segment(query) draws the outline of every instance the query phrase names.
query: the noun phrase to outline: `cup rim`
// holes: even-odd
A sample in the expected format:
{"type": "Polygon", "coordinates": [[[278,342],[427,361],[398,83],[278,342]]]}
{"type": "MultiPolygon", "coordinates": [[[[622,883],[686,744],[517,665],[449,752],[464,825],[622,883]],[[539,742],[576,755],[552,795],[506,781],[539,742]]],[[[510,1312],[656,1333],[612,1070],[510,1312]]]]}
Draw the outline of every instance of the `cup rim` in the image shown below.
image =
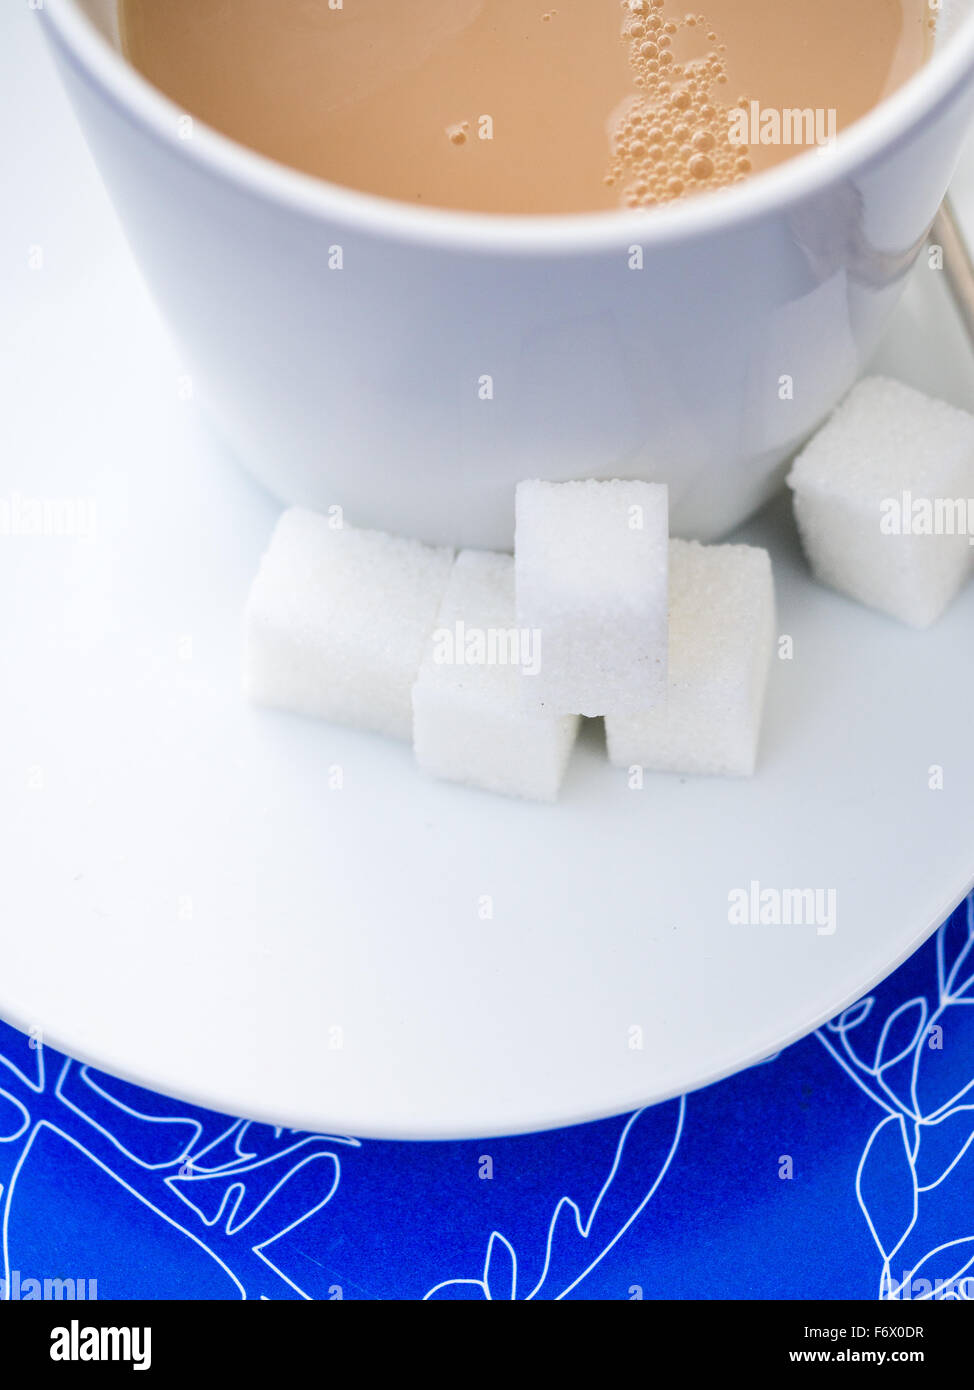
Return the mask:
{"type": "Polygon", "coordinates": [[[397,200],[355,190],[291,168],[254,151],[194,118],[192,140],[179,137],[179,122],[187,113],[144,78],[102,34],[77,0],[45,0],[39,12],[66,57],[80,73],[99,86],[120,113],[151,136],[197,166],[224,179],[251,196],[379,238],[474,253],[578,254],[637,244],[646,249],[695,239],[719,231],[725,235],[801,202],[866,166],[948,105],[964,81],[974,75],[974,8],[945,47],[896,91],[839,135],[831,150],[809,150],[741,184],[649,210],[618,210],[554,215],[478,213],[428,207],[418,208],[397,200]]]}

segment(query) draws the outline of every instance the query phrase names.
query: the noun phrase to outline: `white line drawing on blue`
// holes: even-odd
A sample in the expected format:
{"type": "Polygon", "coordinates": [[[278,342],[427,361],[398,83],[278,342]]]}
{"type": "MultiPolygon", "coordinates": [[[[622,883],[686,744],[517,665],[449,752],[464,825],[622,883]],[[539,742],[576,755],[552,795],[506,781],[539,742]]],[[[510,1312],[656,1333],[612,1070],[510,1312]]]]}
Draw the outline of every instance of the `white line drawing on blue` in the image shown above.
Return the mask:
{"type": "MultiPolygon", "coordinates": [[[[128,1193],[201,1250],[223,1270],[244,1299],[256,1278],[243,1276],[239,1233],[252,1223],[264,1226],[243,1248],[258,1261],[263,1285],[271,1275],[279,1292],[306,1299],[311,1296],[270,1257],[273,1247],[332,1201],[340,1181],[340,1162],[334,1146],[358,1149],[361,1142],[349,1136],[322,1136],[284,1130],[200,1112],[200,1117],[148,1114],[115,1095],[91,1069],[64,1058],[53,1086],[46,1088],[43,1045],[32,1039],[31,1048],[37,1055],[35,1080],[6,1056],[0,1060],[28,1092],[27,1103],[3,1088],[0,1095],[16,1107],[16,1132],[2,1136],[7,1143],[25,1139],[5,1189],[2,1184],[2,1275],[9,1290],[9,1231],[17,1181],[39,1133],[47,1129],[66,1141],[128,1193]],[[300,1202],[277,1203],[278,1219],[270,1212],[281,1193],[304,1169],[326,1163],[328,1176],[309,1195],[304,1185],[300,1202]],[[175,1138],[170,1153],[162,1160],[140,1154],[137,1139],[153,1132],[175,1138]],[[90,1129],[92,1143],[84,1142],[57,1123],[57,1110],[66,1111],[90,1129]],[[216,1214],[211,1217],[189,1196],[203,1185],[210,1185],[218,1196],[216,1214]],[[170,1208],[174,1200],[206,1229],[205,1240],[193,1232],[170,1208]],[[97,1117],[85,1109],[85,1095],[106,1112],[97,1117]],[[139,1174],[158,1184],[154,1195],[148,1194],[139,1174]],[[116,1157],[100,1157],[96,1147],[116,1157]]],[[[255,1288],[257,1298],[278,1296],[255,1288]]]]}
{"type": "MultiPolygon", "coordinates": [[[[570,1213],[577,1240],[587,1243],[593,1238],[600,1209],[619,1172],[632,1130],[649,1111],[644,1108],[629,1117],[618,1140],[609,1173],[593,1204],[587,1220],[583,1221],[579,1205],[568,1196],[562,1196],[557,1203],[549,1223],[541,1277],[523,1297],[525,1302],[540,1295],[548,1279],[554,1249],[559,1237],[567,1229],[563,1214],[570,1213]]],[[[425,1301],[441,1290],[458,1286],[471,1286],[481,1289],[485,1300],[517,1300],[517,1254],[509,1240],[496,1230],[489,1235],[482,1278],[459,1278],[441,1281],[426,1292],[425,1301]]],[[[597,1250],[593,1258],[568,1282],[557,1291],[544,1295],[554,1301],[561,1300],[584,1280],[618,1242],[649,1203],[666,1174],[678,1149],[685,1121],[687,1097],[681,1097],[676,1104],[676,1118],[673,1136],[662,1165],[642,1199],[628,1217],[597,1250]]]]}
{"type": "Polygon", "coordinates": [[[246,1298],[246,1291],[230,1267],[211,1250],[196,1236],[181,1226],[82,1146],[74,1137],[46,1121],[40,1121],[32,1130],[30,1136],[19,1157],[9,1184],[3,1214],[2,1242],[4,1287],[9,1291],[11,1272],[9,1253],[9,1221],[19,1175],[27,1159],[36,1138],[43,1130],[50,1130],[77,1150],[109,1176],[127,1190],[129,1194],[196,1245],[221,1267],[239,1290],[242,1298],[246,1298]]]}
{"type": "Polygon", "coordinates": [[[60,1102],[99,1131],[109,1142],[141,1167],[149,1171],[171,1167],[173,1159],[155,1164],[145,1162],[127,1148],[118,1137],[96,1121],[64,1094],[64,1083],[75,1069],[90,1089],[125,1114],[141,1123],[186,1126],[191,1130],[191,1136],[187,1141],[184,1149],[175,1161],[183,1162],[202,1133],[202,1125],[197,1121],[188,1118],[176,1117],[172,1119],[144,1114],[119,1101],[97,1084],[89,1067],[81,1066],[67,1060],[62,1068],[54,1087],[55,1094],[60,1102]]]}
{"type": "Polygon", "coordinates": [[[30,1090],[37,1095],[43,1094],[46,1084],[45,1061],[44,1047],[32,1035],[28,1045],[30,1050],[36,1059],[36,1079],[32,1080],[6,1056],[0,1053],[0,1065],[4,1066],[30,1090]]]}
{"type": "MultiPolygon", "coordinates": [[[[195,1175],[179,1175],[167,1177],[166,1182],[197,1215],[204,1225],[211,1227],[221,1223],[227,1234],[232,1236],[251,1222],[263,1209],[299,1172],[310,1164],[329,1161],[333,1169],[330,1184],[320,1200],[270,1237],[251,1247],[254,1253],[265,1262],[272,1271],[304,1299],[311,1297],[271,1261],[266,1252],[269,1247],[312,1217],[332,1200],[340,1182],[341,1166],[337,1155],[327,1152],[317,1152],[302,1158],[300,1162],[286,1171],[245,1217],[237,1220],[246,1192],[246,1184],[234,1181],[226,1189],[216,1214],[209,1218],[187,1196],[192,1184],[209,1183],[215,1179],[224,1180],[228,1173],[237,1176],[256,1172],[278,1162],[285,1155],[277,1154],[253,1163],[237,1164],[195,1175]]],[[[300,1140],[284,1151],[286,1156],[316,1140],[315,1135],[300,1140]]]]}
{"type": "MultiPolygon", "coordinates": [[[[894,1009],[882,1025],[871,1062],[857,1052],[855,1034],[874,1010],[875,997],[867,997],[845,1011],[815,1035],[846,1074],[883,1113],[868,1137],[856,1171],[856,1198],[881,1259],[877,1298],[883,1301],[907,1298],[965,1300],[974,1296],[974,1280],[967,1277],[974,1268],[974,1217],[964,1203],[956,1201],[946,1213],[957,1224],[957,1235],[930,1245],[924,1229],[936,1229],[945,1219],[945,1208],[940,1201],[942,1185],[974,1151],[974,1103],[962,1103],[974,1093],[974,1076],[967,1075],[960,1087],[943,1064],[944,1046],[959,1011],[974,1007],[974,894],[966,902],[966,937],[957,943],[956,917],[948,920],[936,933],[937,999],[932,1011],[923,996],[911,998],[894,1009]],[[949,1081],[945,1098],[943,1075],[937,1077],[937,1058],[949,1081]]],[[[965,1048],[965,1061],[974,1062],[965,1048]]]]}
{"type": "Polygon", "coordinates": [[[0,1097],[15,1107],[22,1117],[21,1123],[14,1132],[7,1134],[0,1132],[0,1143],[9,1143],[14,1142],[23,1136],[27,1131],[30,1125],[30,1114],[26,1106],[11,1093],[0,1087],[0,1097]]]}

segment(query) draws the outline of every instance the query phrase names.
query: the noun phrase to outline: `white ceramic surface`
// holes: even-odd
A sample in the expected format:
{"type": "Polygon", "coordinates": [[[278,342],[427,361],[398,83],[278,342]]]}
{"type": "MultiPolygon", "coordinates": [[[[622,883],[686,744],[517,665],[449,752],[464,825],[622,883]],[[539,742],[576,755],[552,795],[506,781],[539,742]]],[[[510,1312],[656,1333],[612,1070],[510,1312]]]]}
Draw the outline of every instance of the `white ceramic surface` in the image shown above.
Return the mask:
{"type": "MultiPolygon", "coordinates": [[[[848,1003],[917,945],[967,889],[974,874],[974,742],[971,731],[973,586],[937,628],[917,635],[813,586],[798,556],[786,511],[764,515],[746,534],[774,549],[782,630],[795,637],[794,661],[775,664],[759,776],[748,784],[656,778],[635,794],[587,737],[556,808],[520,805],[420,779],[404,746],[246,708],[238,693],[239,609],[277,511],[205,429],[182,358],[169,347],[24,8],[1,14],[0,128],[12,131],[25,108],[43,110],[27,141],[0,141],[0,177],[10,199],[0,226],[0,292],[13,333],[0,339],[0,496],[95,503],[95,537],[2,537],[0,570],[0,1014],[81,1058],[184,1098],[287,1125],[413,1138],[510,1132],[594,1117],[697,1086],[768,1054],[848,1003]],[[837,889],[837,931],[728,925],[727,891],[750,882],[837,889]],[[944,791],[928,791],[928,768],[943,765],[944,791]],[[332,766],[344,768],[344,791],[326,790],[332,766]],[[479,917],[482,897],[493,897],[493,919],[479,917]]],[[[880,365],[967,408],[974,407],[972,356],[944,304],[938,275],[917,271],[880,365]]],[[[974,165],[956,194],[974,227],[974,165]]]]}
{"type": "Polygon", "coordinates": [[[833,154],[807,156],[731,192],[653,213],[566,218],[493,218],[419,210],[302,178],[196,126],[190,139],[180,139],[181,113],[130,70],[83,15],[94,15],[110,38],[115,0],[46,0],[43,11],[65,81],[150,284],[183,344],[197,383],[236,452],[279,498],[322,506],[340,503],[355,521],[440,541],[509,546],[512,485],[522,477],[644,476],[669,481],[676,531],[708,537],[727,531],[770,494],[786,454],[847,388],[881,333],[954,167],[974,97],[974,26],[967,22],[927,70],[840,140],[833,154]],[[782,374],[795,379],[794,400],[778,399],[782,374]],[[479,399],[482,377],[493,378],[493,400],[479,399]],[[634,246],[643,247],[643,270],[628,268],[634,246]],[[334,247],[342,248],[343,270],[328,269],[334,247]]]}

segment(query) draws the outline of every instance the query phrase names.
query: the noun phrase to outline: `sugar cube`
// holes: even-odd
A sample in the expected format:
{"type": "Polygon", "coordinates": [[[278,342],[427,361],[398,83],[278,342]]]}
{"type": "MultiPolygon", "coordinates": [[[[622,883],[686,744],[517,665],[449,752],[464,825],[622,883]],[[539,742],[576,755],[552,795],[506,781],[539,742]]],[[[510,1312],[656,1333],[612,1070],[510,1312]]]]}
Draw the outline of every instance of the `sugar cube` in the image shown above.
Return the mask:
{"type": "Polygon", "coordinates": [[[575,716],[559,717],[525,710],[520,698],[520,666],[534,663],[533,634],[516,626],[514,564],[510,556],[467,549],[458,555],[414,689],[414,749],[419,766],[431,775],[512,796],[543,801],[555,801],[580,722],[575,716]]]}
{"type": "Polygon", "coordinates": [[[633,714],[643,712],[662,699],[666,691],[668,494],[667,486],[637,481],[600,481],[560,482],[523,481],[517,488],[515,552],[518,625],[541,634],[540,673],[522,678],[522,695],[527,707],[553,714],[633,714]]]}
{"type": "Polygon", "coordinates": [[[762,712],[774,643],[775,601],[770,557],[764,549],[741,545],[706,546],[696,542],[670,541],[670,611],[668,692],[666,703],[641,715],[609,718],[605,721],[610,762],[621,767],[641,766],[652,771],[705,775],[750,776],[754,772],[762,712]]]}
{"type": "Polygon", "coordinates": [[[252,701],[409,740],[412,732],[411,692],[452,566],[453,552],[381,533],[334,525],[330,517],[295,507],[280,518],[251,590],[246,612],[244,687],[252,701]]]}
{"type": "Polygon", "coordinates": [[[974,560],[969,531],[974,531],[974,417],[896,381],[877,377],[861,381],[797,458],[787,481],[794,492],[795,515],[805,551],[817,578],[834,589],[919,629],[928,626],[941,615],[971,572],[974,560]]]}

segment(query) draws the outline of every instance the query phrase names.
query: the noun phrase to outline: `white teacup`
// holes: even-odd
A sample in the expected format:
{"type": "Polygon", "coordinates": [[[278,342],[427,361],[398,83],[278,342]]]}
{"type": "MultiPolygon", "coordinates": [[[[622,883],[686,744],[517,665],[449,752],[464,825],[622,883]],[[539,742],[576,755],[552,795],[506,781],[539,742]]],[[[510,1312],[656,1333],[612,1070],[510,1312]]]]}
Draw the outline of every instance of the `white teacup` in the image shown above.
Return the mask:
{"type": "Polygon", "coordinates": [[[514,486],[521,478],[642,477],[669,482],[674,531],[707,539],[726,532],[772,494],[793,451],[856,378],[879,338],[953,173],[974,104],[974,0],[945,0],[937,55],[917,76],[824,151],[809,152],[730,190],[653,211],[524,218],[419,209],[341,188],[283,168],[191,121],[126,63],[118,49],[115,0],[43,0],[46,27],[71,97],[150,283],[184,348],[200,390],[240,458],[282,500],[324,508],[340,503],[351,522],[443,542],[510,548],[514,486]]]}

